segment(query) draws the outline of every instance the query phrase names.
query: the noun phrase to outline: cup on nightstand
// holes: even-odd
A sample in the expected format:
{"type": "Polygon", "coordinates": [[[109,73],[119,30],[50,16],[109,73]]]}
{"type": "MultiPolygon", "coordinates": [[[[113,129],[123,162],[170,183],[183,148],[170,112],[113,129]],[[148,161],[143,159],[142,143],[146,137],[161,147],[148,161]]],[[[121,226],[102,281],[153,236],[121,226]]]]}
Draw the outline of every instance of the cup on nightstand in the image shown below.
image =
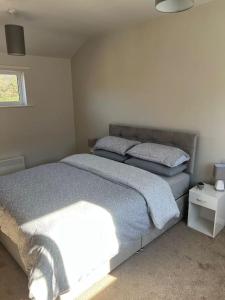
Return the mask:
{"type": "Polygon", "coordinates": [[[203,190],[204,186],[204,183],[203,182],[199,182],[197,185],[197,189],[202,190],[203,190]]]}

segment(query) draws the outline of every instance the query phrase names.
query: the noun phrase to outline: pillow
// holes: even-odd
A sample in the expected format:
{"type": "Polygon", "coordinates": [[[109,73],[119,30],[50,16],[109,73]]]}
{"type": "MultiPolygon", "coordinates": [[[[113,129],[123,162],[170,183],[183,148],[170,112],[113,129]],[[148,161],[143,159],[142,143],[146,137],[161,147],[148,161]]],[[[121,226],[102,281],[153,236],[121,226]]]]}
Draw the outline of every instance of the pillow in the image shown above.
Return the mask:
{"type": "Polygon", "coordinates": [[[141,142],[126,139],[118,137],[111,136],[107,136],[102,138],[97,141],[94,147],[94,150],[100,149],[116,153],[121,155],[125,155],[127,151],[128,150],[132,147],[140,143],[141,142]]]}
{"type": "Polygon", "coordinates": [[[119,154],[104,150],[95,150],[94,149],[93,154],[99,156],[113,160],[120,162],[124,162],[129,157],[125,156],[119,154]]]}
{"type": "Polygon", "coordinates": [[[126,159],[125,164],[126,164],[140,168],[153,173],[159,175],[170,177],[174,176],[182,172],[186,169],[187,169],[187,164],[182,164],[173,168],[165,166],[164,165],[148,161],[135,158],[131,158],[127,160],[126,159]]]}
{"type": "Polygon", "coordinates": [[[170,167],[175,167],[189,160],[191,158],[190,157],[187,153],[180,149],[175,147],[152,143],[143,143],[139,145],[137,145],[131,149],[126,153],[130,155],[130,156],[143,159],[149,161],[155,162],[170,167]]]}

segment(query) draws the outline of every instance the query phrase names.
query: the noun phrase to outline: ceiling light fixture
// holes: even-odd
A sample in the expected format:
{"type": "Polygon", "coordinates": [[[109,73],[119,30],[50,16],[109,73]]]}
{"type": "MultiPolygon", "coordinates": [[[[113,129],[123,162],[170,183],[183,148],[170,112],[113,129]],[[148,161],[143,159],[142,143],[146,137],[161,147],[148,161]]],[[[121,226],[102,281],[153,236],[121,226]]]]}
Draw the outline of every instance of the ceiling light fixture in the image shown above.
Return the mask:
{"type": "Polygon", "coordinates": [[[158,11],[168,13],[174,13],[184,11],[189,9],[193,7],[194,3],[194,0],[155,0],[155,6],[158,11]]]}
{"type": "MultiPolygon", "coordinates": [[[[9,55],[23,56],[26,54],[25,45],[24,34],[24,30],[23,26],[11,24],[6,24],[5,27],[5,33],[6,39],[7,51],[9,55]]],[[[14,9],[9,9],[8,12],[11,15],[15,16],[16,12],[16,10],[14,9]]]]}

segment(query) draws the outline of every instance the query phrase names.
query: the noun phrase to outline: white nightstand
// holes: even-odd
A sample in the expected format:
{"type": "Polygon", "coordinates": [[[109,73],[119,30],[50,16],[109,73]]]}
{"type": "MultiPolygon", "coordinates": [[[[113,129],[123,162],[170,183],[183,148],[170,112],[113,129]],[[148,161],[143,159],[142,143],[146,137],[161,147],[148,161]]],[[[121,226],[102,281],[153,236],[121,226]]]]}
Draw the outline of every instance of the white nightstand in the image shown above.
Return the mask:
{"type": "Polygon", "coordinates": [[[225,192],[217,192],[212,185],[205,184],[203,190],[199,190],[197,187],[193,187],[189,192],[189,203],[188,222],[188,226],[205,234],[213,238],[222,230],[225,225],[225,192]]]}

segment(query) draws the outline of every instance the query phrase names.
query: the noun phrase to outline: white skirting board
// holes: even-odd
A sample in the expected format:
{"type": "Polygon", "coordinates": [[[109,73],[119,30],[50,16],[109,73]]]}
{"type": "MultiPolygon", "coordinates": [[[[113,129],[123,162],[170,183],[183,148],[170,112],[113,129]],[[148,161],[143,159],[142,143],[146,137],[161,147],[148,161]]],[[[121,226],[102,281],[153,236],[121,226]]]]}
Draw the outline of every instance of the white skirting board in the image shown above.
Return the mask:
{"type": "Polygon", "coordinates": [[[4,175],[16,172],[25,169],[25,164],[24,157],[22,156],[16,156],[18,157],[14,157],[0,160],[0,175],[4,175]]]}

